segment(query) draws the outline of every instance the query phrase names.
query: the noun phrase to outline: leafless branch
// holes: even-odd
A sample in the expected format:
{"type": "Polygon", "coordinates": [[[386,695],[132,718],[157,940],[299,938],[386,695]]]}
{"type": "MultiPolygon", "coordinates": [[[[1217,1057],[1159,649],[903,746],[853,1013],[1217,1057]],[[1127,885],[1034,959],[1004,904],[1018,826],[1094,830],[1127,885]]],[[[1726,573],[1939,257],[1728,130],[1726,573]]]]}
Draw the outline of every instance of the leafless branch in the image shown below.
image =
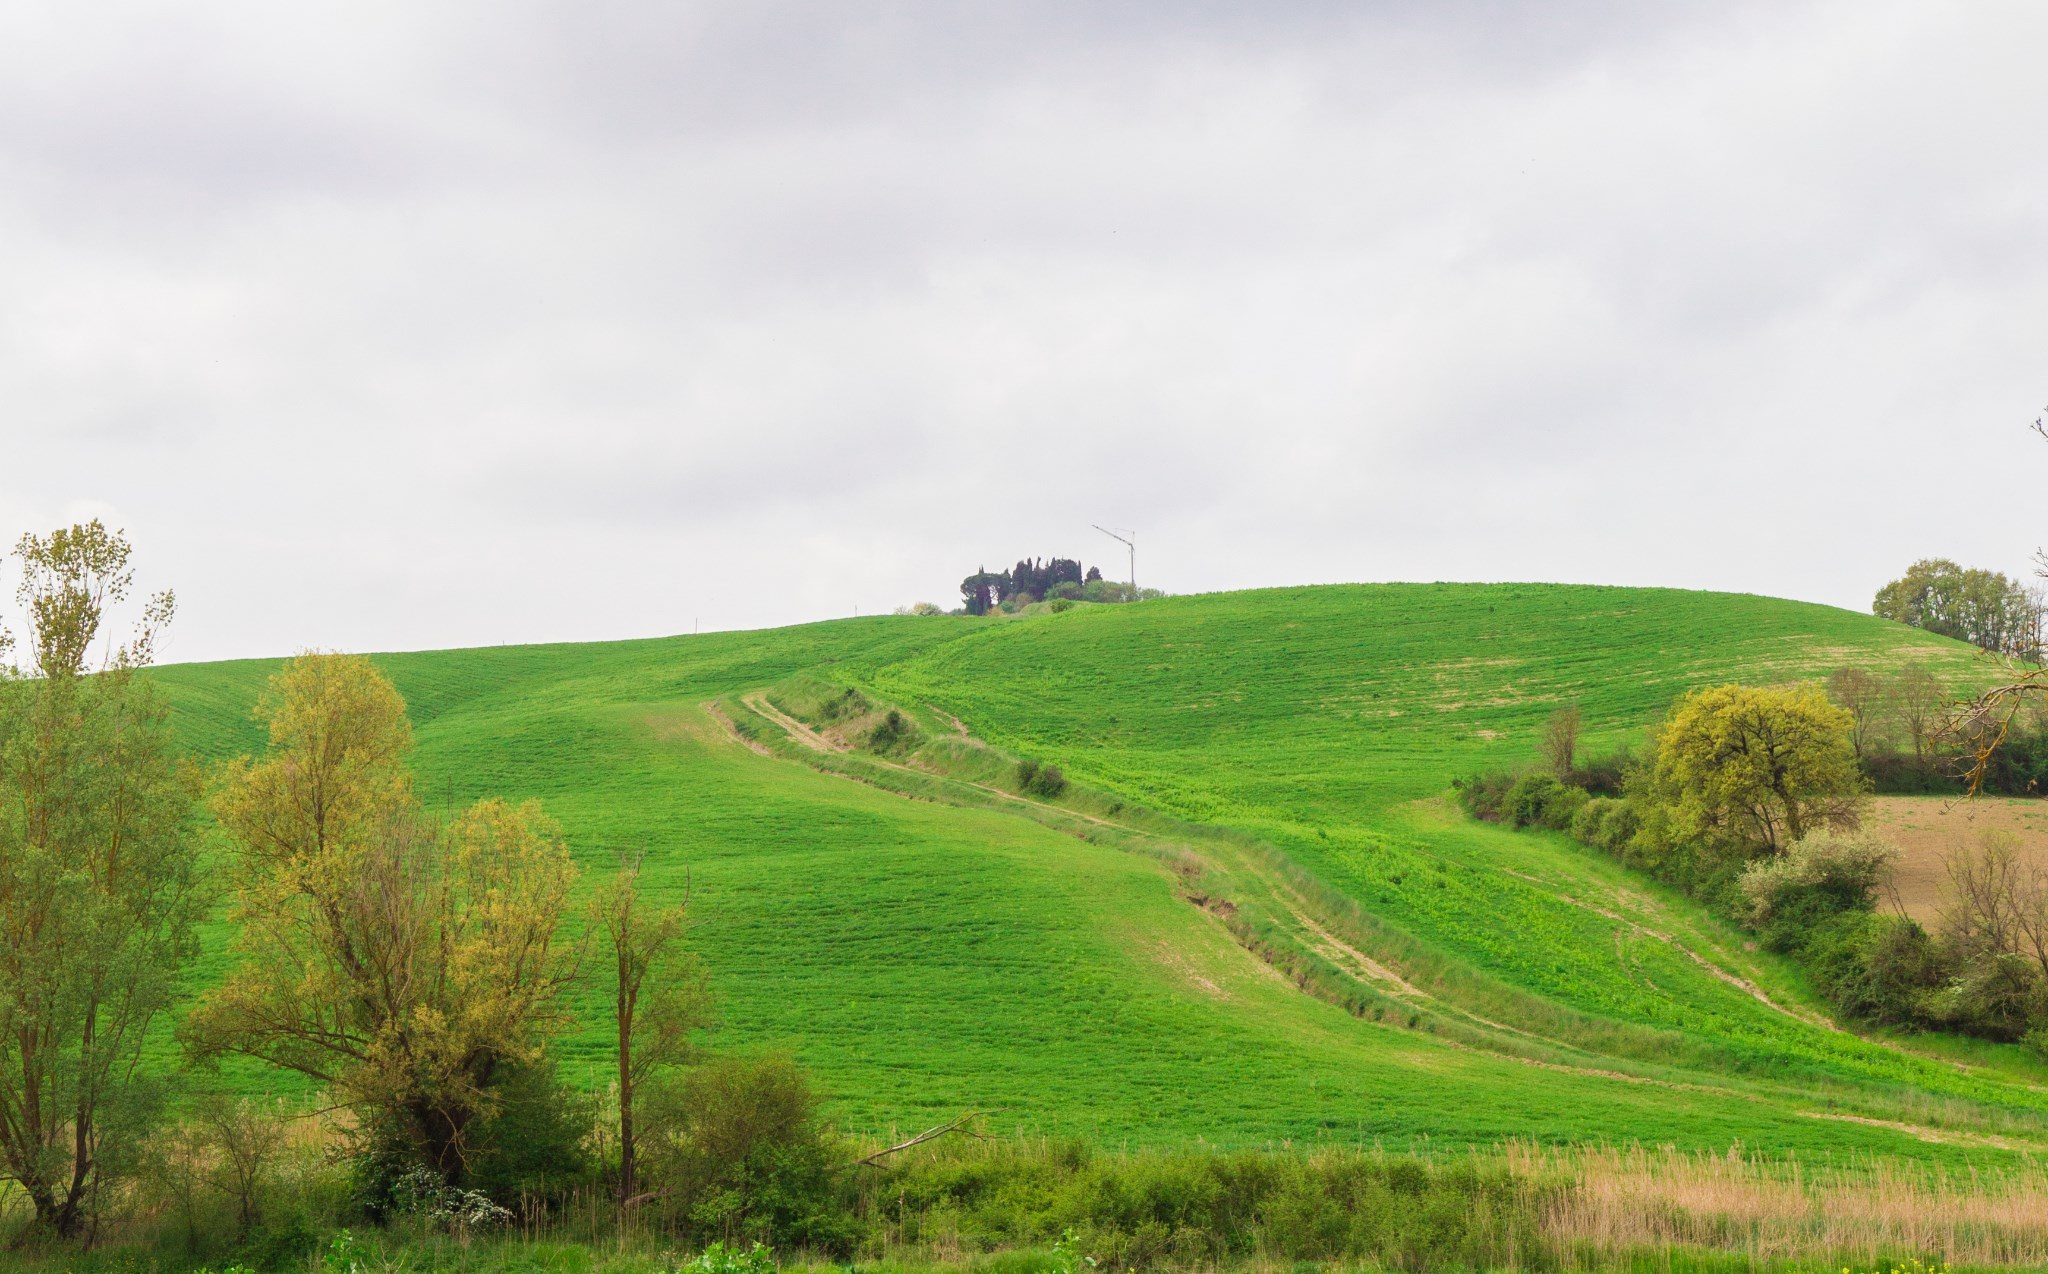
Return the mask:
{"type": "Polygon", "coordinates": [[[983,1111],[969,1111],[950,1121],[932,1128],[908,1140],[854,1161],[854,1165],[873,1165],[886,1157],[953,1133],[960,1133],[978,1139],[990,1139],[971,1126],[972,1122],[987,1115],[998,1113],[1006,1107],[983,1111]]]}
{"type": "Polygon", "coordinates": [[[1997,751],[2008,740],[2014,722],[2030,697],[2048,698],[2048,669],[2038,668],[2019,672],[2017,676],[1957,704],[1934,732],[1936,738],[1955,740],[1965,748],[1969,764],[1962,774],[1970,798],[1978,795],[1997,751]]]}

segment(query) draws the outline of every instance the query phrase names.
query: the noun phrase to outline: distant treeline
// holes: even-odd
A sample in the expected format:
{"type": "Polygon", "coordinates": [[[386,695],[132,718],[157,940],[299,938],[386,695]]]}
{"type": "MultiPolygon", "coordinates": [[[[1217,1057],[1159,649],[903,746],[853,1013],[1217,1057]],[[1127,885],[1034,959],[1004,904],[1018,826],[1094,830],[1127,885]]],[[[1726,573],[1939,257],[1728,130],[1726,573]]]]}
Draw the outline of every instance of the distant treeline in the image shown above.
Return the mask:
{"type": "Polygon", "coordinates": [[[996,611],[1014,612],[1022,607],[1043,601],[1084,601],[1116,604],[1158,595],[1155,589],[1134,593],[1129,583],[1105,579],[1098,567],[1084,567],[1079,560],[1056,557],[1042,562],[1034,558],[1021,559],[1006,571],[989,572],[984,568],[964,578],[960,587],[965,614],[983,615],[996,611]]]}
{"type": "Polygon", "coordinates": [[[1987,651],[2038,660],[2042,649],[2044,607],[2048,602],[2039,590],[2026,587],[2001,573],[1964,567],[1948,559],[1924,559],[1913,564],[1904,576],[1885,585],[1874,598],[1873,614],[1971,643],[1987,651]]]}
{"type": "Polygon", "coordinates": [[[2026,702],[2008,716],[1963,705],[1925,665],[1910,662],[1889,674],[1858,666],[1839,667],[1826,680],[1827,697],[1851,716],[1850,744],[1872,792],[1891,794],[1965,794],[1973,788],[1987,794],[2014,796],[2038,795],[2048,783],[2048,716],[2039,702],[2026,702]]]}

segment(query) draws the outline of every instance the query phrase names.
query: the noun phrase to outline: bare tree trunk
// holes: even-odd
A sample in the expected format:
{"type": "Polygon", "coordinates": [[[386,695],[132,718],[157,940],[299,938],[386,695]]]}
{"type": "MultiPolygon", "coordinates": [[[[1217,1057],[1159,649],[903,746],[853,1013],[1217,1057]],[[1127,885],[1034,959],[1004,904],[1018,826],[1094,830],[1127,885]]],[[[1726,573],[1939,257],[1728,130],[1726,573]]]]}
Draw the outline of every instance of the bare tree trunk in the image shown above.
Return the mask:
{"type": "Polygon", "coordinates": [[[616,1003],[618,1043],[620,1169],[619,1192],[622,1225],[624,1220],[623,1208],[637,1195],[637,1173],[634,1116],[635,1095],[633,1082],[632,1041],[638,979],[632,976],[630,948],[620,945],[618,955],[618,979],[616,1003]]]}
{"type": "MultiPolygon", "coordinates": [[[[92,1085],[82,1087],[73,1123],[73,1158],[71,1180],[64,1206],[59,1233],[68,1238],[76,1237],[81,1219],[80,1206],[92,1171],[92,1146],[93,1112],[89,1102],[92,1085]]],[[[81,1039],[80,1060],[83,1067],[90,1068],[95,1065],[94,1050],[97,1022],[97,1000],[87,1008],[81,1039]]]]}

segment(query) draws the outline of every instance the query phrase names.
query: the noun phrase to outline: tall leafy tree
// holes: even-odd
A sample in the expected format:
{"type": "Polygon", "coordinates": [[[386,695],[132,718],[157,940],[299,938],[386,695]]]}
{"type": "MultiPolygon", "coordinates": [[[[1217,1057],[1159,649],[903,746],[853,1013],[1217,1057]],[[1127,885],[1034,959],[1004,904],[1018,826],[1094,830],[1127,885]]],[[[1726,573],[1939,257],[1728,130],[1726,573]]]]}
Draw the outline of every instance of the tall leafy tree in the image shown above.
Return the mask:
{"type": "Polygon", "coordinates": [[[498,1085],[512,1069],[538,1061],[561,1018],[557,994],[574,973],[574,958],[556,939],[575,869],[558,830],[537,807],[487,798],[446,823],[425,815],[414,795],[408,761],[413,737],[400,696],[367,659],[311,653],[293,660],[274,678],[256,712],[269,728],[270,750],[263,760],[240,759],[228,768],[213,808],[234,845],[233,908],[243,960],[185,1024],[187,1041],[201,1057],[242,1053],[314,1078],[361,1115],[367,1128],[402,1139],[414,1154],[453,1182],[467,1173],[475,1128],[499,1107],[498,1085]]]}
{"type": "MultiPolygon", "coordinates": [[[[126,600],[133,582],[126,539],[95,521],[18,542],[22,580],[16,596],[26,615],[28,668],[0,673],[0,1174],[20,1185],[41,1225],[66,1238],[82,1233],[101,1184],[135,1148],[152,1101],[140,1049],[152,1021],[169,1003],[200,912],[193,830],[199,787],[196,772],[176,755],[164,705],[136,671],[149,662],[156,636],[174,613],[171,593],[148,598],[140,627],[127,643],[94,653],[108,609],[126,600]]],[[[0,633],[0,657],[13,644],[0,633]]]]}
{"type": "Polygon", "coordinates": [[[1885,680],[1868,669],[1846,665],[1830,674],[1825,686],[1831,701],[1850,714],[1852,749],[1860,761],[1881,741],[1881,733],[1889,695],[1885,680]]]}
{"type": "Polygon", "coordinates": [[[975,616],[986,615],[996,604],[999,599],[1008,595],[1009,577],[1007,573],[990,573],[982,569],[962,580],[961,590],[966,613],[975,616]]]}
{"type": "Polygon", "coordinates": [[[1744,856],[1776,855],[1814,829],[1854,827],[1867,790],[1851,742],[1854,719],[1814,685],[1785,689],[1728,685],[1695,691],[1676,701],[1659,733],[1652,763],[1636,777],[1638,792],[1668,833],[1682,840],[1703,840],[1744,856]]]}
{"type": "Polygon", "coordinates": [[[638,1112],[645,1087],[664,1070],[688,1061],[693,1053],[692,1032],[708,1019],[709,993],[702,966],[682,945],[687,903],[663,909],[643,898],[640,880],[643,854],[622,854],[616,875],[594,904],[592,919],[604,935],[613,958],[620,1168],[617,1193],[622,1206],[634,1201],[639,1192],[638,1112]]]}
{"type": "Polygon", "coordinates": [[[1967,569],[1948,559],[1924,559],[1913,564],[1904,576],[1887,584],[1873,599],[1873,614],[1969,642],[1996,653],[2026,653],[2034,644],[2039,611],[2034,597],[2022,585],[2003,574],[1980,569],[1967,569]]]}

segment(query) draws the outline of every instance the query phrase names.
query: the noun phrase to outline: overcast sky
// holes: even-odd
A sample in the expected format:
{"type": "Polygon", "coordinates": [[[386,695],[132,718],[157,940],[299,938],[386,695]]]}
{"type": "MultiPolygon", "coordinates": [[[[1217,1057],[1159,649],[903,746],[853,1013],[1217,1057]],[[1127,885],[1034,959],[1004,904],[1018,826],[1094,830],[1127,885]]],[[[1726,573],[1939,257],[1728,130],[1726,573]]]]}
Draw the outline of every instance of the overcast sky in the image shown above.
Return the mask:
{"type": "Polygon", "coordinates": [[[1090,522],[1137,528],[1139,582],[1181,592],[1306,582],[1526,578],[1764,591],[1858,608],[1919,555],[2020,572],[2048,533],[2048,444],[2026,432],[2048,398],[2048,4],[1892,2],[928,3],[36,3],[0,0],[0,534],[98,516],[129,530],[145,582],[181,593],[170,659],[618,637],[780,624],[957,598],[962,574],[1029,554],[1079,556],[1120,576],[1123,552],[1090,522]]]}

